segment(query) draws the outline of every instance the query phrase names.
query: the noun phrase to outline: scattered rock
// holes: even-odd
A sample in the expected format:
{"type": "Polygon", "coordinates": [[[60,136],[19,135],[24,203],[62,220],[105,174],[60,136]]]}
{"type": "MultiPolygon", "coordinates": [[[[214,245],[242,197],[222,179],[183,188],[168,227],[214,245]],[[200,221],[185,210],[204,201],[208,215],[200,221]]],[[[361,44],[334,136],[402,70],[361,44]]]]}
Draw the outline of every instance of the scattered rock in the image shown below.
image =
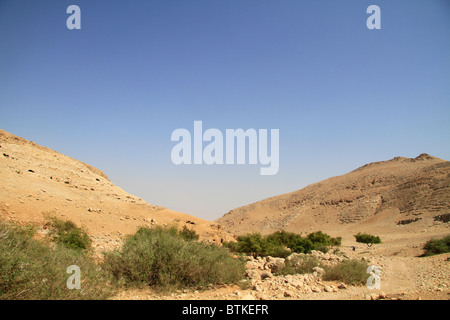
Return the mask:
{"type": "Polygon", "coordinates": [[[347,289],[348,287],[345,283],[341,283],[338,285],[338,289],[347,289]]]}
{"type": "Polygon", "coordinates": [[[325,292],[333,292],[333,288],[330,286],[325,286],[324,289],[325,292]]]}
{"type": "Polygon", "coordinates": [[[277,273],[275,272],[279,271],[285,267],[285,259],[281,258],[279,258],[267,257],[267,263],[265,264],[265,268],[269,268],[272,273],[277,273]]]}
{"type": "Polygon", "coordinates": [[[315,267],[314,266],[313,271],[317,273],[319,277],[321,277],[325,274],[325,270],[323,268],[319,267],[315,267]]]}
{"type": "Polygon", "coordinates": [[[319,293],[323,291],[318,287],[316,286],[312,286],[311,288],[312,292],[319,293]]]}
{"type": "Polygon", "coordinates": [[[286,290],[288,291],[285,291],[283,295],[285,296],[283,297],[294,297],[295,295],[296,294],[292,291],[290,290],[286,290]]]}
{"type": "Polygon", "coordinates": [[[273,276],[273,274],[269,271],[263,271],[260,276],[261,276],[262,281],[263,280],[267,278],[272,278],[273,276]]]}
{"type": "Polygon", "coordinates": [[[254,270],[247,270],[246,272],[246,276],[251,279],[254,280],[260,280],[262,279],[261,275],[258,271],[254,270]]]}
{"type": "Polygon", "coordinates": [[[370,296],[370,300],[378,300],[379,299],[379,295],[375,293],[372,293],[368,296],[370,296]]]}

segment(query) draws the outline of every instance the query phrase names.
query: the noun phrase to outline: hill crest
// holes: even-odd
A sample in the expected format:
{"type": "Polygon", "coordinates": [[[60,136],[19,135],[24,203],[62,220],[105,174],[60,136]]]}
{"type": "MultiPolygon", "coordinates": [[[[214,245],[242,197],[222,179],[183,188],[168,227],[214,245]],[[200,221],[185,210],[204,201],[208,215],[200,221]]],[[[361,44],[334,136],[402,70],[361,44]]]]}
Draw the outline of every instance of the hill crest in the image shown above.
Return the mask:
{"type": "Polygon", "coordinates": [[[415,158],[396,157],[389,160],[369,163],[343,175],[330,178],[307,186],[303,189],[265,199],[230,211],[216,221],[222,224],[225,230],[239,235],[255,231],[269,233],[280,230],[295,232],[306,232],[316,230],[324,230],[336,235],[346,230],[362,229],[392,231],[403,221],[414,221],[407,227],[416,226],[423,227],[438,214],[446,214],[450,212],[450,162],[423,153],[415,158]]]}

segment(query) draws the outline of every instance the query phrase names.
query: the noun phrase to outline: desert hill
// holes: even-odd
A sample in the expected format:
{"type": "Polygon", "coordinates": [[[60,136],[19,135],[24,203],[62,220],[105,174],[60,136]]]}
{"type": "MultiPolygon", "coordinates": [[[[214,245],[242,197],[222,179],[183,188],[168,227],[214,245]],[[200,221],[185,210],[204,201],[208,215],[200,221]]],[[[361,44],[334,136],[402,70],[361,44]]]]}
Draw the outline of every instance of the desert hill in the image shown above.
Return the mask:
{"type": "Polygon", "coordinates": [[[439,223],[450,215],[450,162],[426,154],[422,154],[415,158],[396,157],[388,161],[375,162],[363,166],[349,173],[312,184],[300,190],[267,199],[232,210],[216,221],[222,225],[225,230],[238,235],[258,231],[264,234],[280,230],[295,232],[309,232],[319,230],[326,231],[333,235],[344,235],[359,231],[387,234],[407,232],[420,232],[439,223]]]}
{"type": "Polygon", "coordinates": [[[21,223],[30,222],[40,224],[44,223],[44,216],[49,215],[73,221],[78,225],[85,227],[93,239],[96,249],[106,249],[118,246],[124,235],[135,232],[138,227],[144,225],[177,225],[181,227],[185,225],[190,229],[194,229],[202,238],[218,243],[229,238],[228,234],[223,232],[217,224],[186,214],[177,212],[161,207],[152,205],[114,185],[103,172],[89,165],[37,144],[4,131],[0,129],[0,220],[15,220],[21,223]]]}

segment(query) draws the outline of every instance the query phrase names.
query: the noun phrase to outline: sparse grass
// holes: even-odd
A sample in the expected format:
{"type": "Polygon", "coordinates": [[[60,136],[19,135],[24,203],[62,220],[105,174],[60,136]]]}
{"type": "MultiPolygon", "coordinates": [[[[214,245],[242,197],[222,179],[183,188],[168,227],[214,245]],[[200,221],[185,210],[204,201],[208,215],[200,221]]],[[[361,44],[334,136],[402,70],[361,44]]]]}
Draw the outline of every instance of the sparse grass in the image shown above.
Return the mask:
{"type": "Polygon", "coordinates": [[[358,285],[365,284],[369,276],[366,272],[368,267],[367,263],[361,260],[345,260],[340,262],[335,265],[329,266],[323,266],[325,273],[322,280],[329,281],[341,281],[347,284],[354,285],[358,285]]]}
{"type": "Polygon", "coordinates": [[[159,227],[152,228],[142,227],[133,235],[127,237],[122,248],[105,254],[105,259],[103,263],[103,268],[112,273],[115,278],[126,286],[136,287],[147,285],[162,290],[170,290],[227,283],[236,283],[244,277],[245,270],[244,261],[232,258],[228,249],[219,247],[215,245],[190,240],[188,241],[182,236],[171,229],[159,227]]]}
{"type": "Polygon", "coordinates": [[[321,262],[318,258],[308,255],[298,256],[285,262],[285,267],[277,273],[278,275],[301,274],[306,274],[314,272],[313,268],[318,267],[324,268],[325,272],[323,276],[323,280],[328,281],[338,281],[346,283],[346,284],[355,285],[365,284],[369,276],[366,272],[368,266],[366,262],[359,260],[345,260],[332,265],[327,265],[321,262]]]}
{"type": "Polygon", "coordinates": [[[57,246],[53,248],[32,238],[33,234],[32,227],[20,227],[10,224],[0,222],[0,300],[7,300],[11,299],[18,300],[24,299],[41,300],[92,299],[105,299],[113,293],[112,288],[108,284],[108,276],[98,268],[93,259],[78,250],[69,249],[65,246],[57,246]],[[81,270],[81,290],[67,288],[67,279],[71,275],[65,272],[70,265],[78,265],[81,270]]]}
{"type": "Polygon", "coordinates": [[[49,217],[45,225],[50,231],[49,235],[50,235],[52,241],[65,246],[68,248],[76,250],[89,250],[92,242],[88,234],[84,229],[77,226],[76,224],[69,220],[63,220],[56,217],[49,217]]]}
{"type": "Polygon", "coordinates": [[[241,290],[249,290],[253,288],[252,281],[249,279],[244,279],[240,281],[239,281],[237,285],[238,285],[241,290]]]}
{"type": "Polygon", "coordinates": [[[276,274],[282,275],[297,274],[302,274],[313,273],[313,267],[321,266],[320,261],[315,257],[306,255],[301,257],[296,257],[292,259],[285,261],[285,267],[276,274]]]}

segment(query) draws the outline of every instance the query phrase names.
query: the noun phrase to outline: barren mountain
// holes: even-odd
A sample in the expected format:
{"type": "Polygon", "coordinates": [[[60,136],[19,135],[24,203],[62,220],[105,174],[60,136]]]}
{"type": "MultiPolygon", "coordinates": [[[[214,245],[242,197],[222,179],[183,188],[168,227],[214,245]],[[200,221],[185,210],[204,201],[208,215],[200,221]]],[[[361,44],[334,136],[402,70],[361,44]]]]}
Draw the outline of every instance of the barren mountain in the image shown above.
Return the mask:
{"type": "Polygon", "coordinates": [[[219,243],[229,238],[228,234],[223,232],[217,224],[188,215],[150,204],[139,198],[126,192],[113,184],[103,172],[89,165],[37,144],[4,131],[0,129],[0,220],[14,220],[21,223],[32,222],[42,226],[45,215],[54,216],[73,221],[78,225],[85,227],[91,236],[97,249],[105,249],[118,246],[124,235],[135,232],[139,226],[148,225],[176,225],[180,227],[186,225],[189,229],[193,229],[204,239],[219,243]]]}
{"type": "Polygon", "coordinates": [[[264,234],[280,230],[296,232],[326,231],[333,235],[344,235],[359,231],[387,234],[421,231],[446,219],[450,214],[450,162],[426,154],[422,154],[415,158],[396,157],[388,161],[370,163],[344,175],[331,178],[308,186],[300,190],[266,199],[249,205],[232,210],[217,220],[225,230],[237,234],[259,231],[264,234]]]}

